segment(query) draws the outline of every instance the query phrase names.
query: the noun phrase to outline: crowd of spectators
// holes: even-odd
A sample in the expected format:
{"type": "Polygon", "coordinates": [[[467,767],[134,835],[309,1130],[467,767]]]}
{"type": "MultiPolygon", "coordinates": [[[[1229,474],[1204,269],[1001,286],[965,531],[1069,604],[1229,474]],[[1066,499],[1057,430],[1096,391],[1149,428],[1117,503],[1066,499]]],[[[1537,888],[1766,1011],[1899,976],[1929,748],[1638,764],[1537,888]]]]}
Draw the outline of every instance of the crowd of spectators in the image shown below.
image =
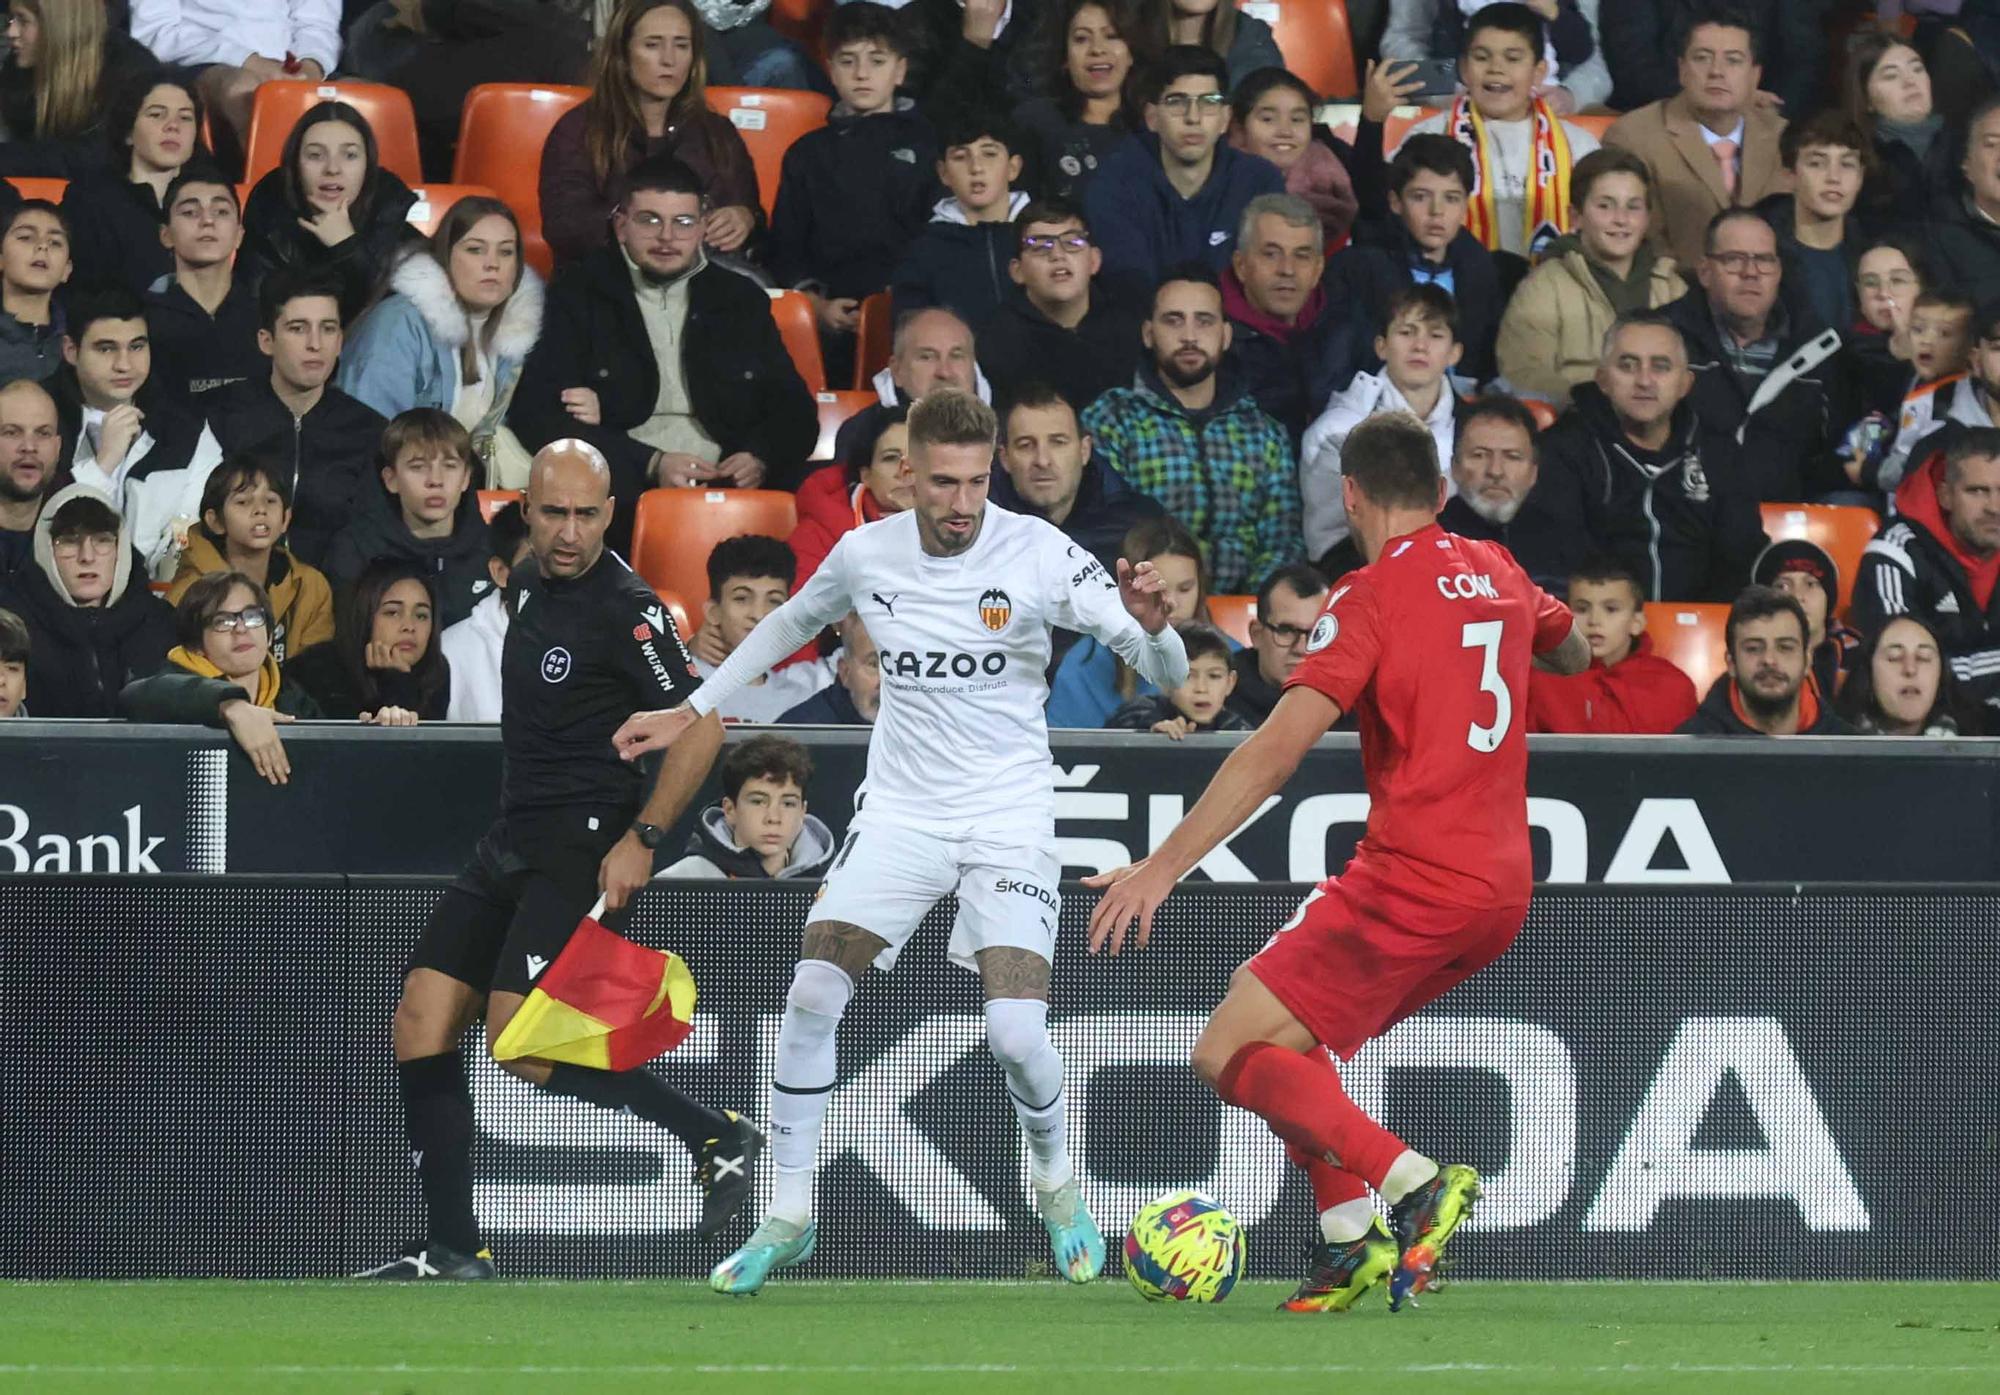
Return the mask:
{"type": "MultiPolygon", "coordinates": [[[[1361,562],[1342,507],[1343,443],[1370,416],[1403,411],[1428,427],[1447,477],[1445,528],[1505,544],[1537,582],[1570,600],[1594,653],[1587,673],[1537,676],[1524,708],[1535,731],[1938,734],[2000,731],[2000,20],[1989,7],[1803,0],[1395,0],[1359,6],[1354,93],[1317,92],[1297,72],[1325,56],[1226,0],[855,0],[776,27],[768,0],[288,0],[12,0],[0,86],[0,709],[0,713],[225,725],[268,779],[287,778],[279,725],[306,716],[388,725],[498,719],[508,575],[529,560],[518,489],[538,448],[580,437],[610,463],[613,550],[629,557],[639,499],[656,489],[789,491],[797,527],[703,543],[709,596],[686,617],[697,665],[709,672],[855,528],[911,506],[907,407],[940,384],[975,392],[1000,412],[994,502],[1047,519],[1090,556],[1154,563],[1191,658],[1186,683],[1158,693],[1094,641],[1058,637],[1049,722],[1184,736],[1251,728],[1269,715],[1331,588],[1361,562]],[[482,82],[576,83],[588,93],[548,128],[533,210],[474,192],[433,211],[338,82],[353,77],[407,89],[426,173],[446,177],[465,95],[482,82]],[[763,171],[710,85],[814,89],[832,110],[763,171]],[[1727,606],[1722,676],[1703,693],[1648,639],[1648,605],[1727,606]],[[1857,561],[1764,530],[1769,505],[1872,510],[1880,529],[1857,561]],[[261,87],[318,84],[267,170],[239,183],[261,87]],[[872,392],[819,457],[818,376],[872,392]],[[808,364],[771,309],[780,291],[805,296],[818,359],[808,364]],[[883,295],[894,317],[888,359],[873,375],[862,306],[883,295]],[[1216,598],[1244,598],[1248,644],[1230,636],[1216,598]]],[[[783,742],[738,760],[682,868],[810,872],[830,849],[803,804],[810,760],[783,742]]],[[[740,722],[869,724],[881,700],[876,646],[853,615],[725,709],[740,722]]]]}

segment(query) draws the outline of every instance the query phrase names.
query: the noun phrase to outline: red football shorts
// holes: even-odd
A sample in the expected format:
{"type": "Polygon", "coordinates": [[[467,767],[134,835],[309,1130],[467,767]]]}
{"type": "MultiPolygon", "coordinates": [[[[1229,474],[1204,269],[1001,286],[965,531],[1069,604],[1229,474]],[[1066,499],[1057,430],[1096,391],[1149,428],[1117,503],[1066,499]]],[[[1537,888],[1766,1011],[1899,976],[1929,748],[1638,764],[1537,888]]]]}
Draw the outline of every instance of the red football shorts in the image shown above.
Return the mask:
{"type": "Polygon", "coordinates": [[[1331,878],[1308,895],[1291,922],[1245,965],[1323,1045],[1343,1059],[1499,957],[1513,941],[1525,920],[1526,905],[1471,910],[1418,899],[1375,879],[1331,878]]]}

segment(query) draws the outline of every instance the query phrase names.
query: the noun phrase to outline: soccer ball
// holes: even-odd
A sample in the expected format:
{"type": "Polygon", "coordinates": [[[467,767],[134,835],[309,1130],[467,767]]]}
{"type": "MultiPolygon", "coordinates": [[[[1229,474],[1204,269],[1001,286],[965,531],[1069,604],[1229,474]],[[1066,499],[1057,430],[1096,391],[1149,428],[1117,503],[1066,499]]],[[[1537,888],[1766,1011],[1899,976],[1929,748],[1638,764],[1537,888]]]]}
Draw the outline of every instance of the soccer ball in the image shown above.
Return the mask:
{"type": "Polygon", "coordinates": [[[1169,1300],[1214,1303],[1226,1298],[1244,1270],[1246,1249],[1244,1232],[1234,1217],[1213,1199],[1192,1190],[1165,1194],[1146,1205],[1134,1217],[1124,1243],[1125,1273],[1136,1290],[1149,1301],[1169,1300]]]}

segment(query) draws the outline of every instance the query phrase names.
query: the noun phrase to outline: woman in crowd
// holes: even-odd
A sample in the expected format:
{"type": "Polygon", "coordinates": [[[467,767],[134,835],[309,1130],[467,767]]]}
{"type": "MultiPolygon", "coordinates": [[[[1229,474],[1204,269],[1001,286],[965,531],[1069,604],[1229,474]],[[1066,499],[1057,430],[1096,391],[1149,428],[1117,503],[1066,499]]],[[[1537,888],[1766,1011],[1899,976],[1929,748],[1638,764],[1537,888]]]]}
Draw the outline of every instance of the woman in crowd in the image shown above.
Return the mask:
{"type": "MultiPolygon", "coordinates": [[[[1151,696],[1160,690],[1143,680],[1108,647],[1086,636],[1068,648],[1053,674],[1047,706],[1047,724],[1052,728],[1103,728],[1120,706],[1137,696],[1151,696]]],[[[1163,579],[1163,594],[1174,624],[1192,620],[1210,622],[1208,572],[1198,543],[1183,525],[1167,515],[1139,522],[1126,535],[1120,551],[1130,564],[1150,560],[1163,579]]]]}
{"type": "Polygon", "coordinates": [[[0,70],[0,176],[70,178],[107,164],[102,138],[105,113],[111,97],[130,77],[157,66],[149,51],[109,23],[104,0],[10,0],[6,25],[10,51],[0,70]]]}
{"type": "Polygon", "coordinates": [[[1146,47],[1146,33],[1136,0],[1065,0],[1051,12],[1041,44],[1045,92],[1024,102],[1014,110],[1014,122],[1028,140],[1032,183],[1044,196],[1079,203],[1097,167],[1138,125],[1124,100],[1126,83],[1146,47]]]}
{"type": "Polygon", "coordinates": [[[507,204],[486,196],[469,196],[454,204],[427,245],[410,248],[390,275],[390,293],[361,319],[347,338],[336,384],[390,420],[417,406],[445,410],[469,431],[489,488],[525,488],[531,457],[503,423],[524,361],[541,331],[544,283],[522,260],[519,226],[507,204]]]}
{"type": "Polygon", "coordinates": [[[1914,302],[1929,284],[1930,277],[1917,239],[1894,236],[1877,238],[1863,246],[1856,265],[1856,303],[1860,321],[1844,337],[1854,367],[1859,406],[1885,419],[1891,435],[1903,400],[1914,383],[1910,329],[1914,302]]]}
{"type": "Polygon", "coordinates": [[[72,229],[73,284],[84,286],[117,283],[143,296],[158,279],[174,273],[173,257],[161,240],[165,191],[182,166],[199,151],[203,108],[192,82],[163,74],[143,74],[127,80],[116,95],[105,127],[112,153],[109,167],[73,178],[62,203],[72,229]]]}
{"type": "Polygon", "coordinates": [[[1286,66],[1269,23],[1239,10],[1232,0],[1145,0],[1154,45],[1159,49],[1172,45],[1189,45],[1208,48],[1226,61],[1232,91],[1259,68],[1286,66]]]}
{"type": "Polygon", "coordinates": [[[816,469],[797,489],[798,523],[787,541],[798,561],[794,592],[816,571],[842,535],[857,527],[911,507],[913,486],[905,468],[908,406],[878,408],[870,414],[872,433],[853,443],[848,462],[816,469]]]}
{"type": "Polygon", "coordinates": [[[1655,254],[1647,245],[1651,177],[1643,160],[1611,146],[1577,160],[1572,176],[1573,231],[1551,243],[1539,265],[1524,279],[1505,308],[1495,355],[1502,379],[1512,392],[1566,407],[1573,387],[1596,374],[1605,336],[1619,313],[1663,307],[1687,291],[1672,258],[1655,254]]]}
{"type": "Polygon", "coordinates": [[[1331,146],[1313,137],[1317,97],[1303,81],[1282,68],[1264,68],[1252,74],[1234,89],[1229,140],[1235,148],[1264,158],[1285,174],[1286,191],[1305,199],[1318,214],[1329,248],[1345,242],[1358,210],[1358,201],[1345,165],[1331,146]]]}
{"type": "Polygon", "coordinates": [[[243,211],[244,240],[237,268],[253,285],[279,266],[301,266],[331,271],[340,279],[342,319],[349,324],[379,296],[401,245],[421,236],[405,221],[416,197],[397,175],[381,167],[375,135],[366,119],[351,104],[325,100],[304,112],[284,143],[279,165],[257,182],[243,211]]]}
{"type": "Polygon", "coordinates": [[[1981,734],[1978,711],[1963,698],[1935,632],[1918,616],[1897,616],[1861,645],[1854,670],[1840,696],[1839,712],[1865,733],[1892,736],[1956,736],[1981,734]]]}
{"type": "Polygon", "coordinates": [[[385,710],[397,725],[445,719],[449,696],[449,669],[436,640],[436,599],[427,576],[407,561],[390,560],[374,562],[337,598],[334,642],[313,648],[287,664],[286,677],[308,691],[328,718],[382,721],[385,710]]]}
{"type": "Polygon", "coordinates": [[[707,108],[704,25],[692,0],[623,0],[604,32],[593,61],[592,96],[554,124],[544,148],[539,189],[545,237],[559,261],[575,260],[606,244],[617,180],[642,158],[665,151],[679,158],[701,177],[707,190],[706,245],[718,252],[741,255],[762,222],[755,169],[741,136],[727,119],[707,108]]]}
{"type": "Polygon", "coordinates": [[[1859,210],[1874,226],[1892,224],[1921,225],[1934,202],[1954,196],[1959,179],[1954,141],[1942,114],[1935,109],[1931,77],[1917,49],[1895,33],[1866,32],[1852,40],[1843,93],[1845,111],[1874,142],[1876,165],[1865,187],[1859,210]]]}

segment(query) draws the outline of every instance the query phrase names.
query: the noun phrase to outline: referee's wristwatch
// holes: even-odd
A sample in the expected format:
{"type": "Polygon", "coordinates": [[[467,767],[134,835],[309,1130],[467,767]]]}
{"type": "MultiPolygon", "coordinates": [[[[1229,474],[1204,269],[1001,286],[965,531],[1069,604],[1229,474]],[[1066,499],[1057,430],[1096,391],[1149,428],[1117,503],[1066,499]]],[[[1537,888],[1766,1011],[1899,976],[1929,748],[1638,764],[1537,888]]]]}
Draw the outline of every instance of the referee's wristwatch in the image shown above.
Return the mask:
{"type": "Polygon", "coordinates": [[[631,831],[647,850],[657,850],[666,838],[668,830],[659,826],[640,821],[631,825],[631,831]]]}

